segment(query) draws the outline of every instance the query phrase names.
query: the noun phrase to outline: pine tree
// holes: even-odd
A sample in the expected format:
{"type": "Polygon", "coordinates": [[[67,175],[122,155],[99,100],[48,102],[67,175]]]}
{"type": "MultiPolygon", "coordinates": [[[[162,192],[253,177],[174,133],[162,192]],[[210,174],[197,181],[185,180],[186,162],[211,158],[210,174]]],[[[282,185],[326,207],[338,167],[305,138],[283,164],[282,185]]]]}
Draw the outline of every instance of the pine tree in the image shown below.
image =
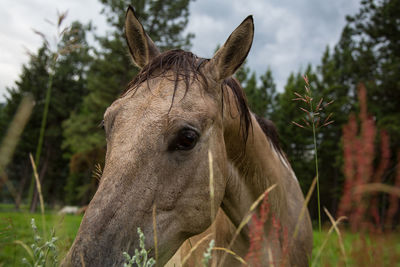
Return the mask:
{"type": "Polygon", "coordinates": [[[264,103],[262,105],[263,109],[262,112],[263,112],[262,116],[266,117],[273,120],[274,119],[274,115],[277,108],[277,99],[278,95],[276,91],[276,85],[273,79],[272,72],[270,68],[268,68],[264,75],[260,76],[261,84],[259,87],[259,91],[260,99],[262,99],[264,103]]]}
{"type": "MultiPolygon", "coordinates": [[[[71,25],[71,31],[67,32],[59,45],[65,48],[73,39],[75,43],[75,49],[61,55],[55,66],[55,71],[52,89],[52,98],[50,103],[44,139],[42,158],[38,170],[42,184],[43,192],[47,201],[51,202],[62,197],[63,189],[68,173],[68,161],[64,158],[61,146],[62,140],[62,131],[61,122],[70,116],[70,111],[81,104],[81,97],[86,91],[85,75],[91,61],[89,50],[86,40],[86,31],[91,28],[76,22],[71,25]]],[[[7,88],[6,103],[3,109],[0,123],[2,127],[1,135],[4,136],[9,123],[13,117],[22,98],[26,94],[31,94],[34,98],[36,103],[31,117],[21,137],[12,161],[7,170],[8,177],[23,194],[29,185],[32,167],[29,158],[29,153],[35,153],[44,106],[45,94],[49,77],[49,65],[53,58],[45,43],[36,54],[31,54],[29,63],[23,66],[22,72],[14,87],[7,88]]]]}
{"type": "Polygon", "coordinates": [[[271,70],[268,68],[264,75],[258,78],[255,71],[251,72],[250,68],[247,65],[247,61],[245,61],[241,68],[236,72],[235,76],[239,81],[245,92],[248,104],[252,112],[262,117],[272,118],[274,116],[272,114],[276,107],[276,100],[277,96],[275,83],[274,83],[271,70]],[[262,80],[259,84],[258,79],[262,80]]]}
{"type": "Polygon", "coordinates": [[[366,85],[368,98],[368,109],[375,117],[379,128],[388,130],[391,140],[392,151],[400,148],[400,128],[397,122],[400,121],[400,111],[397,106],[400,101],[400,84],[397,79],[400,67],[400,30],[398,22],[400,18],[400,1],[389,0],[379,1],[368,0],[360,2],[362,5],[357,15],[347,17],[348,23],[344,28],[339,42],[331,52],[328,48],[324,54],[321,65],[318,69],[322,84],[318,90],[325,97],[336,101],[329,107],[334,113],[335,123],[326,128],[321,130],[321,138],[325,141],[320,144],[321,181],[326,180],[323,206],[324,204],[334,213],[343,187],[343,175],[342,171],[343,161],[341,142],[342,128],[347,121],[350,112],[358,110],[357,93],[357,87],[360,82],[366,85]]]}
{"type": "Polygon", "coordinates": [[[368,100],[370,112],[376,116],[378,127],[386,129],[391,137],[391,143],[392,149],[400,147],[400,111],[397,104],[400,103],[400,84],[399,80],[400,60],[400,0],[385,0],[381,1],[371,0],[364,0],[358,14],[347,18],[348,22],[348,26],[352,32],[351,38],[355,45],[356,49],[356,54],[355,62],[359,70],[358,82],[363,82],[368,90],[368,100]]]}

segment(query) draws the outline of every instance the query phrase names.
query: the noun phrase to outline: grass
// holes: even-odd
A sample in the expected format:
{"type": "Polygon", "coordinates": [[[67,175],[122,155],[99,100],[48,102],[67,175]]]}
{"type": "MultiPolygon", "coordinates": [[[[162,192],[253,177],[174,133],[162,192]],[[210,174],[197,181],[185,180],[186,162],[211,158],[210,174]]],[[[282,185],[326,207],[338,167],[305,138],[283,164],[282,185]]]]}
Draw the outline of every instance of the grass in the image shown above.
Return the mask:
{"type": "MultiPolygon", "coordinates": [[[[350,231],[342,231],[343,237],[343,244],[348,258],[347,261],[347,266],[400,266],[400,233],[394,232],[387,234],[372,234],[354,233],[350,231]]],[[[338,236],[334,234],[328,238],[328,242],[323,251],[317,266],[346,266],[340,251],[338,236]]],[[[327,230],[323,230],[322,232],[314,231],[314,240],[313,259],[327,236],[327,230]]]]}
{"type": "MultiPolygon", "coordinates": [[[[305,75],[306,89],[306,95],[295,93],[298,98],[294,99],[309,104],[309,109],[299,108],[307,114],[302,123],[292,122],[302,128],[311,128],[313,132],[317,195],[318,201],[318,231],[314,231],[314,246],[311,262],[313,266],[400,266],[400,232],[379,232],[375,231],[369,232],[359,227],[369,219],[363,217],[368,209],[365,201],[357,190],[351,195],[355,198],[351,201],[345,198],[343,203],[347,205],[348,220],[349,224],[347,228],[353,231],[341,228],[341,240],[333,231],[333,227],[328,231],[334,234],[329,235],[327,230],[321,231],[321,221],[319,197],[319,184],[316,130],[331,123],[329,114],[321,124],[320,110],[332,102],[322,105],[323,98],[315,106],[308,79],[305,75]]],[[[20,212],[13,211],[13,205],[0,204],[0,266],[21,266],[23,257],[27,257],[26,252],[17,242],[30,246],[33,242],[33,234],[30,222],[33,217],[37,222],[46,221],[42,224],[38,223],[39,233],[46,241],[52,232],[58,238],[57,245],[60,260],[65,256],[75,237],[83,216],[68,215],[60,216],[50,211],[44,212],[43,198],[41,200],[41,213],[27,213],[28,207],[23,205],[20,212]]],[[[355,171],[361,179],[357,184],[361,188],[365,188],[367,181],[360,181],[366,177],[373,177],[365,165],[372,165],[374,157],[373,150],[375,127],[374,121],[367,116],[365,101],[363,112],[360,116],[361,128],[359,135],[356,126],[350,144],[371,144],[372,151],[357,149],[352,149],[360,152],[362,156],[354,160],[369,158],[369,161],[359,161],[355,171]]],[[[240,230],[250,219],[250,213],[243,220],[228,248],[214,248],[212,243],[204,255],[204,267],[208,264],[212,249],[218,249],[230,253],[229,249],[240,230]]],[[[124,254],[128,262],[127,266],[131,266],[141,258],[146,264],[147,254],[144,248],[144,242],[141,238],[141,252],[136,251],[134,257],[124,254]]],[[[0,161],[0,172],[6,165],[14,149],[16,142],[6,152],[1,152],[0,159],[8,159],[0,161]]],[[[209,153],[210,171],[210,199],[213,204],[213,190],[212,155],[209,153]]],[[[40,184],[37,175],[34,160],[31,158],[39,194],[41,196],[40,184]]],[[[265,197],[263,193],[250,208],[251,213],[265,197]]],[[[398,207],[393,205],[392,216],[389,221],[389,226],[398,207]]],[[[396,188],[392,188],[388,185],[380,184],[391,191],[398,192],[396,188]]],[[[211,219],[215,217],[214,205],[211,206],[211,219]]],[[[195,250],[199,244],[207,238],[204,238],[192,248],[191,252],[195,250]]],[[[398,204],[396,196],[389,202],[398,204]]],[[[46,119],[47,110],[45,108],[44,123],[46,119]]],[[[260,224],[262,230],[266,219],[260,224]]],[[[332,224],[336,223],[334,219],[330,216],[332,224]]],[[[354,177],[345,177],[352,181],[354,177]]],[[[153,208],[153,219],[156,216],[153,208]]],[[[37,147],[41,148],[41,140],[37,147]]],[[[383,164],[383,170],[388,166],[383,164]]],[[[312,186],[310,194],[314,191],[312,186]]],[[[336,233],[340,231],[335,227],[336,233]]],[[[51,90],[51,79],[49,87],[51,90]]],[[[220,265],[223,265],[223,258],[220,265]]],[[[22,131],[22,127],[17,131],[22,131]]],[[[378,226],[376,230],[381,230],[378,226]]],[[[155,246],[157,250],[157,240],[155,246]]],[[[188,256],[183,261],[184,263],[188,256]]]]}
{"type": "Polygon", "coordinates": [[[316,176],[317,199],[318,207],[318,221],[319,231],[321,231],[321,216],[320,195],[318,159],[317,138],[317,130],[334,122],[335,121],[331,120],[332,112],[328,115],[321,121],[321,114],[324,110],[324,108],[331,104],[333,101],[323,104],[323,97],[318,101],[318,105],[314,100],[313,93],[307,75],[302,76],[305,82],[306,93],[302,95],[296,92],[294,93],[297,97],[292,100],[306,103],[308,107],[304,108],[299,106],[300,111],[306,112],[302,122],[296,122],[292,121],[293,124],[299,127],[304,128],[308,128],[312,129],[313,139],[315,168],[316,176]]]}
{"type": "Polygon", "coordinates": [[[44,233],[41,223],[42,215],[39,213],[32,213],[9,211],[12,210],[11,206],[2,204],[0,207],[0,266],[21,266],[21,259],[28,256],[25,251],[20,245],[15,244],[14,241],[19,240],[30,246],[33,241],[33,234],[30,222],[33,217],[38,223],[38,229],[43,237],[45,232],[48,238],[54,228],[55,234],[59,239],[57,242],[57,246],[59,250],[59,258],[62,259],[65,255],[72,243],[75,237],[81,221],[82,216],[78,215],[69,215],[61,216],[51,212],[46,212],[44,216],[46,221],[46,230],[44,233]]]}
{"type": "MultiPolygon", "coordinates": [[[[347,266],[360,266],[360,262],[368,266],[378,266],[377,263],[381,266],[400,266],[400,233],[394,232],[387,234],[368,234],[354,233],[341,229],[343,236],[343,242],[348,258],[347,266]]],[[[29,245],[33,242],[32,231],[30,224],[31,217],[40,222],[41,218],[41,213],[36,213],[32,214],[24,212],[15,212],[12,205],[0,204],[0,266],[20,266],[22,258],[27,256],[23,248],[18,245],[13,243],[16,240],[20,240],[29,245]]],[[[46,212],[45,216],[47,228],[45,232],[49,235],[54,226],[55,234],[59,239],[57,245],[60,255],[59,259],[62,259],[68,250],[74,239],[80,224],[82,216],[76,215],[70,215],[60,216],[53,212],[46,212]]],[[[322,253],[321,258],[317,266],[344,266],[344,262],[341,253],[337,235],[333,233],[329,238],[327,244],[322,253]]],[[[323,229],[320,233],[318,229],[314,231],[314,242],[313,257],[315,256],[327,236],[327,229],[323,229]]],[[[39,232],[43,233],[42,228],[40,223],[38,223],[39,232]]]]}

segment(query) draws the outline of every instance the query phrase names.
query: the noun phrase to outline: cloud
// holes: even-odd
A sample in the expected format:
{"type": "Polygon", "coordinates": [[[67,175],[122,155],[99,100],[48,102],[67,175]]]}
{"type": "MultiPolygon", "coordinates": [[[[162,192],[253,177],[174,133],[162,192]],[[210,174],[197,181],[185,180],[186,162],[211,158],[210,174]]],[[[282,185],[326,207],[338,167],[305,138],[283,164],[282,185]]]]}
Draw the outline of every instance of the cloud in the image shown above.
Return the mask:
{"type": "Polygon", "coordinates": [[[100,31],[105,32],[106,28],[105,18],[100,14],[101,4],[96,0],[85,0],[84,2],[79,0],[62,1],[40,0],[22,0],[20,1],[11,1],[7,4],[7,8],[0,9],[0,52],[0,84],[0,102],[4,100],[5,88],[14,86],[14,83],[18,78],[22,70],[22,65],[29,61],[27,50],[35,53],[42,43],[41,38],[32,31],[33,28],[46,34],[46,36],[52,37],[55,33],[55,28],[45,21],[45,19],[53,21],[57,21],[57,9],[61,12],[68,10],[68,14],[65,26],[75,20],[79,20],[84,23],[88,23],[92,19],[100,31]]]}
{"type": "MultiPolygon", "coordinates": [[[[307,0],[269,0],[249,0],[245,1],[237,0],[202,0],[192,2],[190,8],[191,14],[186,32],[192,32],[196,36],[193,42],[193,52],[200,56],[211,57],[217,45],[223,44],[230,34],[249,14],[253,14],[255,23],[255,37],[252,49],[248,57],[248,65],[259,75],[263,74],[270,66],[278,86],[278,90],[282,90],[287,78],[291,72],[298,71],[309,63],[317,65],[327,45],[333,46],[339,39],[341,31],[345,23],[345,15],[354,14],[359,7],[359,0],[339,0],[333,1],[307,0]]],[[[62,1],[40,0],[9,1],[6,8],[0,9],[0,66],[0,101],[2,101],[6,86],[11,87],[21,72],[21,66],[29,60],[25,48],[35,52],[41,44],[41,39],[30,30],[34,28],[51,35],[55,31],[45,22],[44,18],[55,20],[57,9],[61,11],[69,10],[67,22],[79,19],[83,24],[92,20],[99,34],[105,34],[108,28],[104,16],[99,14],[102,6],[98,0],[76,0],[62,1]]]]}

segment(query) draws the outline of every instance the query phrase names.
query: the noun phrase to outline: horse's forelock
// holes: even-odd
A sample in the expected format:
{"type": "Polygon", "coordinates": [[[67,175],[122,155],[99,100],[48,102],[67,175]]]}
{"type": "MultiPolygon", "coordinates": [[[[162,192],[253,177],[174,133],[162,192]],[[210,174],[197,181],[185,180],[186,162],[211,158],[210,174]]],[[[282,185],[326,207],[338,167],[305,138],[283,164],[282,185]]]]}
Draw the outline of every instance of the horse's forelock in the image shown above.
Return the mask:
{"type": "MultiPolygon", "coordinates": [[[[153,59],[150,63],[143,67],[137,75],[128,85],[126,89],[121,96],[122,97],[128,93],[133,91],[133,95],[140,85],[154,78],[166,76],[173,73],[174,85],[171,108],[173,104],[176,91],[178,88],[178,83],[183,81],[185,85],[185,96],[188,91],[192,82],[197,81],[202,83],[204,90],[208,91],[208,84],[207,79],[201,68],[202,64],[210,60],[208,59],[200,58],[190,52],[184,51],[179,49],[175,49],[163,53],[153,59]]],[[[251,126],[251,117],[245,94],[237,79],[230,77],[223,81],[221,88],[222,91],[227,90],[231,90],[235,98],[236,106],[240,115],[240,128],[245,144],[247,141],[248,133],[251,126]]],[[[222,105],[224,104],[224,100],[222,97],[222,105]]]]}

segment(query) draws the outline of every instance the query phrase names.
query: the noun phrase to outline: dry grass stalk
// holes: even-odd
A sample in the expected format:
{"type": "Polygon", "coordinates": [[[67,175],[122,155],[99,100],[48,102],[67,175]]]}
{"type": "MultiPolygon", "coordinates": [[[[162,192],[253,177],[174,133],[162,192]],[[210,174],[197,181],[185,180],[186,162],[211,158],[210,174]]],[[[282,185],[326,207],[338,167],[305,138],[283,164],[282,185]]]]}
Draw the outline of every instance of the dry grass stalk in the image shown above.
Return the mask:
{"type": "Polygon", "coordinates": [[[157,267],[158,257],[158,245],[157,232],[156,225],[157,227],[156,216],[156,203],[155,205],[154,203],[152,212],[153,226],[154,243],[155,251],[155,259],[156,265],[157,267]]]}
{"type": "Polygon", "coordinates": [[[268,256],[269,262],[272,267],[275,266],[273,258],[273,254],[271,250],[271,248],[272,247],[268,246],[268,256]]]}
{"type": "Polygon", "coordinates": [[[215,247],[211,250],[223,251],[230,255],[234,256],[233,257],[244,265],[247,266],[248,264],[244,259],[231,250],[227,249],[228,248],[219,247],[215,247]]]}
{"type": "Polygon", "coordinates": [[[361,185],[355,187],[354,192],[356,194],[363,194],[377,192],[381,192],[389,194],[394,196],[398,198],[400,198],[400,189],[399,187],[391,186],[386,184],[380,183],[370,183],[361,185]]]}
{"type": "Polygon", "coordinates": [[[2,142],[0,149],[0,177],[2,181],[6,186],[8,190],[17,202],[18,195],[12,183],[8,180],[5,169],[11,160],[19,140],[24,128],[28,121],[33,109],[34,105],[34,101],[32,95],[28,95],[23,98],[13,119],[2,142]]]}
{"type": "Polygon", "coordinates": [[[97,164],[95,164],[92,174],[92,178],[93,178],[100,182],[102,175],[103,171],[101,166],[98,162],[97,164]]]}
{"type": "Polygon", "coordinates": [[[38,192],[40,202],[40,206],[41,210],[42,220],[43,234],[47,240],[46,235],[46,225],[44,213],[45,212],[44,203],[41,187],[40,181],[39,178],[34,160],[32,154],[30,153],[29,155],[33,170],[33,174],[35,178],[37,190],[38,192]]]}
{"type": "Polygon", "coordinates": [[[315,186],[317,181],[317,177],[315,177],[309,189],[304,202],[298,219],[296,223],[295,229],[292,238],[293,241],[297,236],[300,225],[301,222],[304,217],[305,213],[307,209],[308,204],[315,189],[315,186]]]}
{"type": "Polygon", "coordinates": [[[211,234],[209,234],[205,236],[200,240],[192,247],[187,255],[186,255],[181,263],[181,266],[184,266],[187,261],[195,250],[205,241],[213,235],[211,234]]]}
{"type": "Polygon", "coordinates": [[[44,202],[42,193],[41,186],[39,178],[36,167],[35,163],[33,159],[32,154],[29,154],[30,159],[32,166],[35,179],[36,180],[36,184],[39,195],[41,209],[41,213],[44,214],[44,202]]]}
{"type": "Polygon", "coordinates": [[[341,233],[339,229],[335,223],[335,221],[333,217],[328,210],[324,207],[324,210],[332,224],[332,225],[338,236],[338,239],[340,248],[344,261],[345,264],[343,265],[347,266],[347,257],[341,233]]]}
{"type": "Polygon", "coordinates": [[[32,261],[34,261],[35,257],[34,256],[31,248],[23,242],[20,240],[14,240],[13,243],[16,244],[17,244],[24,248],[24,249],[28,254],[32,261]]]}
{"type": "MultiPolygon", "coordinates": [[[[240,233],[244,226],[249,222],[251,218],[253,213],[259,204],[269,192],[273,190],[276,186],[276,183],[265,190],[253,203],[244,217],[236,230],[234,235],[229,244],[227,248],[229,250],[231,249],[233,245],[240,233]]],[[[217,267],[222,267],[225,261],[226,257],[226,252],[222,257],[220,262],[217,267]]]]}
{"type": "MultiPolygon", "coordinates": [[[[43,145],[48,113],[51,99],[51,94],[53,83],[53,79],[54,77],[58,59],[60,55],[68,53],[79,47],[79,44],[73,43],[78,40],[74,39],[76,41],[66,43],[62,48],[60,44],[66,33],[72,33],[69,27],[61,28],[63,22],[67,15],[67,11],[64,12],[57,12],[58,18],[57,26],[56,27],[57,33],[54,38],[54,42],[49,42],[45,34],[37,30],[33,29],[34,33],[40,36],[47,49],[48,53],[50,53],[51,60],[48,64],[47,68],[49,75],[47,83],[43,113],[38,142],[35,154],[35,162],[36,166],[40,166],[40,159],[43,145]]],[[[32,200],[34,188],[34,178],[33,176],[30,185],[28,198],[29,202],[29,206],[31,206],[31,212],[35,209],[34,204],[32,207],[32,200]]]]}
{"type": "Polygon", "coordinates": [[[80,255],[81,267],[85,267],[85,263],[83,255],[83,253],[80,253],[80,255]]]}
{"type": "Polygon", "coordinates": [[[316,254],[316,255],[312,263],[311,267],[313,267],[317,265],[318,263],[318,259],[320,258],[321,254],[327,243],[329,239],[329,238],[333,231],[342,220],[347,219],[345,218],[347,217],[343,216],[339,218],[333,223],[333,224],[329,230],[326,237],[321,246],[316,254]]]}
{"type": "MultiPolygon", "coordinates": [[[[213,165],[213,158],[212,153],[209,149],[208,153],[209,169],[209,181],[210,199],[210,222],[212,223],[215,217],[215,205],[214,201],[215,197],[214,190],[214,184],[213,165]]],[[[213,234],[215,237],[215,225],[214,223],[213,230],[213,234]]]]}

